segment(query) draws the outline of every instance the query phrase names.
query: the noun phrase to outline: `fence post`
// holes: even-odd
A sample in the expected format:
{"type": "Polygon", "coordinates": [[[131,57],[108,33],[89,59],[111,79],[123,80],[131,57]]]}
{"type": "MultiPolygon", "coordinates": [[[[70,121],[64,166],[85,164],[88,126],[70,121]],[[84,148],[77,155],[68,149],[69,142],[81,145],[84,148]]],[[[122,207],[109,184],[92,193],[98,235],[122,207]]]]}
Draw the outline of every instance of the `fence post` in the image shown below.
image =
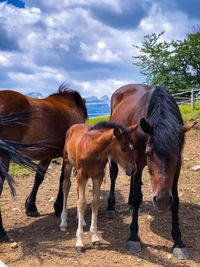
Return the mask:
{"type": "Polygon", "coordinates": [[[191,108],[194,109],[195,107],[195,102],[194,95],[194,91],[192,88],[191,93],[191,108]]]}

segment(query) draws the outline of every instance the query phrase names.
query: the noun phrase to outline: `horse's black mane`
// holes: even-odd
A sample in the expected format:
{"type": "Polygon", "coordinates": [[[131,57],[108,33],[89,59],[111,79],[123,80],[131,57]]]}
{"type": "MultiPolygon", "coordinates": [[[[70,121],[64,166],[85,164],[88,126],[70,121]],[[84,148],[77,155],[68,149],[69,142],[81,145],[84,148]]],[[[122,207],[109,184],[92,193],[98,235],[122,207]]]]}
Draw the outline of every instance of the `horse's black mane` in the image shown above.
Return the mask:
{"type": "Polygon", "coordinates": [[[128,129],[122,125],[111,121],[101,121],[91,127],[89,130],[90,132],[91,130],[110,129],[118,128],[120,129],[124,132],[127,132],[128,134],[128,129]]]}
{"type": "Polygon", "coordinates": [[[183,124],[183,120],[180,111],[176,102],[172,95],[163,87],[159,86],[154,89],[153,95],[152,94],[148,110],[148,122],[153,126],[153,130],[152,141],[153,142],[155,151],[159,154],[163,156],[170,157],[179,156],[184,143],[184,134],[182,131],[181,127],[183,124]]]}
{"type": "Polygon", "coordinates": [[[83,110],[85,119],[89,118],[88,117],[87,109],[85,103],[80,95],[78,91],[67,88],[65,84],[64,83],[59,86],[61,87],[59,87],[57,92],[50,95],[50,96],[54,96],[59,95],[64,96],[73,97],[73,98],[77,105],[79,107],[83,110]]]}

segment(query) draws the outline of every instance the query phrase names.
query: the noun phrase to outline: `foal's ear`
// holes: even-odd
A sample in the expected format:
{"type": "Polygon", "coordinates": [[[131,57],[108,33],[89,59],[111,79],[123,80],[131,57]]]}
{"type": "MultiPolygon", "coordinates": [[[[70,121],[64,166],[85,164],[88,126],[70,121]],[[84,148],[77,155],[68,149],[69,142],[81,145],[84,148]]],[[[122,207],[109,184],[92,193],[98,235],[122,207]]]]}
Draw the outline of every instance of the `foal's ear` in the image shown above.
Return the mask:
{"type": "Polygon", "coordinates": [[[86,98],[82,98],[84,104],[86,104],[86,98]]]}
{"type": "Polygon", "coordinates": [[[183,132],[184,133],[188,131],[195,126],[198,122],[194,122],[194,123],[186,125],[183,125],[181,128],[183,132]]]}
{"type": "Polygon", "coordinates": [[[137,129],[138,125],[138,123],[133,125],[132,125],[129,127],[128,128],[131,133],[132,133],[137,129]]]}
{"type": "Polygon", "coordinates": [[[115,129],[114,127],[113,133],[116,138],[120,138],[122,135],[120,129],[116,127],[115,129]]]}
{"type": "Polygon", "coordinates": [[[142,118],[140,121],[140,126],[143,131],[148,134],[152,134],[153,132],[153,127],[149,124],[145,118],[142,118]]]}

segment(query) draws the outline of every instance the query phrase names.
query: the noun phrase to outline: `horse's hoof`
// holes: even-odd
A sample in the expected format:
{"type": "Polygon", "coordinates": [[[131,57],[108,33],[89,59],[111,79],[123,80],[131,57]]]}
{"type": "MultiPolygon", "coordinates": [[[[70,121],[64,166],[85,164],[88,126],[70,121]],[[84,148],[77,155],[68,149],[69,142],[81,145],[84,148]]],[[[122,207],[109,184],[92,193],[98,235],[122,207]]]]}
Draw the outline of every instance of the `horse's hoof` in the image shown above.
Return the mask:
{"type": "Polygon", "coordinates": [[[26,210],[26,215],[30,217],[39,217],[40,215],[40,214],[37,210],[33,211],[26,210]]]}
{"type": "Polygon", "coordinates": [[[10,239],[8,235],[6,234],[0,237],[0,243],[6,242],[10,242],[10,239]]]}
{"type": "Polygon", "coordinates": [[[188,254],[186,250],[186,248],[174,248],[173,251],[174,258],[175,257],[180,260],[183,260],[188,259],[188,254]]]}
{"type": "Polygon", "coordinates": [[[59,218],[60,218],[61,214],[61,212],[60,211],[56,211],[55,209],[54,215],[59,218]]]}
{"type": "Polygon", "coordinates": [[[115,210],[106,210],[105,213],[105,217],[111,219],[115,218],[116,217],[116,213],[115,210]]]}
{"type": "Polygon", "coordinates": [[[127,249],[132,252],[140,252],[141,250],[141,243],[138,241],[131,241],[129,240],[127,245],[127,249]]]}
{"type": "Polygon", "coordinates": [[[97,249],[101,247],[101,245],[100,241],[94,241],[96,242],[92,242],[92,247],[96,249],[97,249]]]}
{"type": "Polygon", "coordinates": [[[85,252],[85,248],[81,246],[76,246],[78,247],[75,247],[77,252],[84,253],[85,252]]]}
{"type": "Polygon", "coordinates": [[[67,231],[67,227],[65,226],[60,226],[60,230],[64,232],[67,231]]]}

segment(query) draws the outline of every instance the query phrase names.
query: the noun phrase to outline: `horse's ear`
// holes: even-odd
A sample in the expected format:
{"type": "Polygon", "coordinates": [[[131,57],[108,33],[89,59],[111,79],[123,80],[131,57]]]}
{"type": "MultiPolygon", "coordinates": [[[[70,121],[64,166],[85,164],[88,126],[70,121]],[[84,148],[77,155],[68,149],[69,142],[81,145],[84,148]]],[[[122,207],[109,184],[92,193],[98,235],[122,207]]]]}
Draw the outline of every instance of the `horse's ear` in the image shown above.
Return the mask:
{"type": "Polygon", "coordinates": [[[113,133],[116,138],[120,138],[122,134],[121,133],[120,129],[116,127],[115,129],[114,127],[113,133]]]}
{"type": "Polygon", "coordinates": [[[181,128],[184,133],[188,131],[195,126],[198,122],[194,122],[194,123],[186,125],[183,125],[181,128]]]}
{"type": "Polygon", "coordinates": [[[153,127],[149,124],[145,118],[142,118],[140,121],[140,126],[143,131],[148,134],[152,134],[153,132],[153,127]]]}

